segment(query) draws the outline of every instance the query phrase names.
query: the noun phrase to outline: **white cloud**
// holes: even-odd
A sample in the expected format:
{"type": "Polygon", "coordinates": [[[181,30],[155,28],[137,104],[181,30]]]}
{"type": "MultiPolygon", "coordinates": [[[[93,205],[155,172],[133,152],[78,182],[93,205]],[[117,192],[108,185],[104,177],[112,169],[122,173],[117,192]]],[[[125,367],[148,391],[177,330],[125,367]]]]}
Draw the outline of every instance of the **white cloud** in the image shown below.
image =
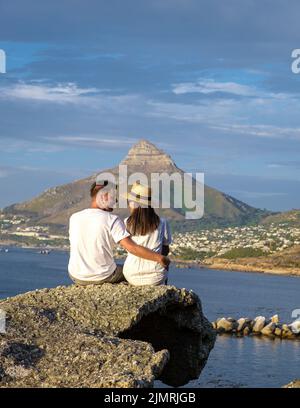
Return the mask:
{"type": "Polygon", "coordinates": [[[224,93],[229,95],[234,95],[242,97],[249,97],[256,98],[257,102],[260,98],[261,103],[265,99],[279,99],[281,100],[293,98],[292,94],[282,93],[276,93],[267,91],[260,89],[257,86],[241,84],[237,82],[219,82],[212,79],[205,78],[201,78],[195,82],[186,82],[174,84],[172,86],[172,92],[177,95],[187,94],[192,93],[199,93],[205,95],[219,93],[224,93]]]}
{"type": "MultiPolygon", "coordinates": [[[[69,136],[67,135],[63,136],[57,135],[54,140],[59,143],[76,145],[93,146],[95,147],[100,146],[130,146],[138,141],[136,139],[124,138],[116,138],[107,136],[104,138],[100,136],[94,135],[87,135],[69,136]]],[[[49,137],[45,137],[44,140],[53,140],[49,137]]]]}
{"type": "Polygon", "coordinates": [[[300,140],[300,128],[283,127],[268,125],[262,125],[256,124],[258,125],[228,124],[221,125],[211,126],[212,128],[228,132],[234,132],[234,133],[250,135],[258,137],[269,138],[287,139],[300,140]]]}
{"type": "Polygon", "coordinates": [[[224,118],[231,117],[237,102],[233,100],[218,100],[208,104],[207,102],[190,104],[184,103],[175,103],[151,101],[148,102],[149,110],[147,114],[150,116],[161,117],[167,117],[172,119],[194,123],[201,123],[206,125],[223,122],[224,118]]]}
{"type": "Polygon", "coordinates": [[[195,93],[209,94],[219,92],[228,93],[241,96],[255,96],[258,94],[258,90],[256,88],[246,85],[241,84],[234,82],[217,82],[211,79],[201,79],[196,82],[190,82],[175,84],[173,84],[173,93],[180,95],[180,94],[195,93]]]}
{"type": "Polygon", "coordinates": [[[179,84],[175,89],[176,94],[192,92],[194,88],[198,92],[209,93],[216,92],[221,90],[228,93],[227,98],[202,99],[197,101],[187,103],[181,102],[166,102],[148,101],[150,108],[147,114],[151,116],[169,118],[179,121],[202,125],[218,131],[262,138],[285,139],[300,141],[300,127],[298,107],[299,105],[299,96],[296,94],[270,93],[247,86],[231,82],[223,83],[207,80],[194,84],[190,83],[186,84],[179,84]],[[242,100],[232,97],[232,94],[247,96],[251,96],[242,100]],[[293,123],[293,126],[286,126],[286,123],[293,123]],[[284,118],[284,122],[280,119],[284,118]]]}
{"type": "Polygon", "coordinates": [[[59,84],[54,86],[38,83],[33,84],[29,83],[20,82],[8,87],[3,87],[0,89],[1,93],[1,98],[16,99],[20,99],[42,101],[60,103],[81,103],[83,99],[82,98],[94,95],[100,91],[95,88],[80,88],[75,83],[59,84]]]}
{"type": "Polygon", "coordinates": [[[6,138],[2,139],[1,151],[7,153],[12,153],[23,152],[24,154],[31,153],[53,153],[58,152],[63,150],[63,146],[59,146],[54,144],[48,143],[44,143],[35,141],[19,140],[13,140],[6,138]]]}

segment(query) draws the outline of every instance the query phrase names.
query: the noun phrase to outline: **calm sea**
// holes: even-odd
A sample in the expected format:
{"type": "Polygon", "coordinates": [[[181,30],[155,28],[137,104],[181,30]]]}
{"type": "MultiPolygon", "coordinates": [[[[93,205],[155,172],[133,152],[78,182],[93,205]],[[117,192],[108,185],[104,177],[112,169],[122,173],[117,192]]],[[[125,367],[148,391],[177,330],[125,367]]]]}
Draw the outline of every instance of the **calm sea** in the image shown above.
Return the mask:
{"type": "MultiPolygon", "coordinates": [[[[249,273],[221,271],[202,269],[181,269],[171,268],[169,283],[181,287],[192,289],[201,297],[205,314],[211,321],[224,316],[240,317],[245,316],[254,317],[258,315],[270,316],[277,313],[283,321],[291,322],[291,314],[294,309],[300,309],[300,278],[249,273]]],[[[226,336],[219,336],[207,363],[199,379],[191,382],[187,386],[198,387],[279,387],[300,376],[300,341],[283,341],[257,337],[243,338],[237,338],[226,336]]],[[[12,248],[8,253],[0,252],[0,299],[35,289],[60,285],[71,284],[67,272],[68,253],[55,251],[48,255],[39,254],[37,250],[12,248]]],[[[158,381],[157,386],[165,386],[158,381]]]]}

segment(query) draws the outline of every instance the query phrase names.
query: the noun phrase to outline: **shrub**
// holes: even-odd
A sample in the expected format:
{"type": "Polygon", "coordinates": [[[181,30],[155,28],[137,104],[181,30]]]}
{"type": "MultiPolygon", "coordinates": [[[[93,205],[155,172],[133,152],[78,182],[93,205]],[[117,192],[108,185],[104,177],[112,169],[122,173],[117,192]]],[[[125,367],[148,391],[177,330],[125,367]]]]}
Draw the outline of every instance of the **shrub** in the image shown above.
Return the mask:
{"type": "Polygon", "coordinates": [[[230,250],[222,255],[222,258],[231,259],[241,258],[252,257],[257,257],[262,256],[267,254],[261,249],[255,248],[248,248],[238,247],[230,250]]]}

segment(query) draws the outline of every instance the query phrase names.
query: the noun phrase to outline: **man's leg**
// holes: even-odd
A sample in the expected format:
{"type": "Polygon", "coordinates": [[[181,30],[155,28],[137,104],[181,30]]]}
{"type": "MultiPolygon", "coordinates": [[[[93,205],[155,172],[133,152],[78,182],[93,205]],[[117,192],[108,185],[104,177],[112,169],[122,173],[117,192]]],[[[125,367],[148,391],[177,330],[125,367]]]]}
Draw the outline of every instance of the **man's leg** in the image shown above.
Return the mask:
{"type": "Polygon", "coordinates": [[[112,275],[105,279],[100,281],[85,281],[77,279],[73,277],[69,274],[70,277],[75,284],[78,285],[84,286],[89,285],[99,285],[105,283],[118,283],[126,280],[123,274],[123,266],[118,264],[115,270],[112,275]]]}
{"type": "Polygon", "coordinates": [[[123,265],[117,265],[117,266],[113,274],[105,280],[105,282],[114,283],[118,283],[126,280],[123,274],[123,265]]]}

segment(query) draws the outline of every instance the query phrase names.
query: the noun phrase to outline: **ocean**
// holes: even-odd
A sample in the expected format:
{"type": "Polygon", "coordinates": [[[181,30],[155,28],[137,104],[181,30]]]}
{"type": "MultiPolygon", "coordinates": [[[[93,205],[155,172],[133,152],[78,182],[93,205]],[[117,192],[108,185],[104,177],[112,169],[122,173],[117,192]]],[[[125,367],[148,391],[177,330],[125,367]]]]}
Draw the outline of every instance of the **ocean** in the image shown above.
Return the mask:
{"type": "MultiPolygon", "coordinates": [[[[254,317],[258,315],[269,317],[274,314],[279,314],[282,321],[290,323],[292,311],[300,308],[300,278],[295,277],[268,275],[245,272],[235,272],[193,268],[189,269],[179,269],[171,266],[169,278],[169,284],[191,289],[200,296],[206,317],[212,321],[219,317],[254,317]]],[[[199,378],[185,385],[191,387],[280,387],[294,379],[300,377],[300,341],[294,341],[256,337],[235,338],[227,335],[219,336],[205,367],[199,378]]],[[[43,255],[34,249],[10,248],[8,253],[0,252],[0,298],[4,298],[36,289],[61,285],[67,285],[71,283],[67,273],[68,253],[60,251],[54,251],[47,255],[43,255]]],[[[156,387],[166,387],[157,380],[156,387]]]]}

